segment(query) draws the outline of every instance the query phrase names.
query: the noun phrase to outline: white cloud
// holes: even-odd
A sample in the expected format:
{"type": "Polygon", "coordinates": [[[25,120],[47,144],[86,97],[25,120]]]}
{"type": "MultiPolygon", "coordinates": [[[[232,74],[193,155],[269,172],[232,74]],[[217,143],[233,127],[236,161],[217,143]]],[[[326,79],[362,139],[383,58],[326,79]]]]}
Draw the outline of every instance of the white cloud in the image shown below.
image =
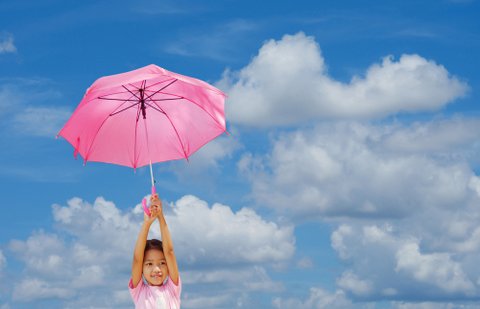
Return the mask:
{"type": "Polygon", "coordinates": [[[47,234],[42,231],[33,234],[25,241],[14,240],[10,242],[9,248],[25,263],[27,269],[50,278],[52,276],[62,277],[66,274],[57,272],[65,262],[64,257],[65,245],[62,240],[60,240],[58,236],[53,234],[47,234]]]}
{"type": "Polygon", "coordinates": [[[421,254],[418,243],[406,243],[396,252],[396,260],[397,264],[395,270],[400,272],[404,271],[410,276],[421,282],[433,283],[448,293],[461,292],[468,294],[473,294],[475,287],[473,283],[468,279],[463,271],[460,263],[453,261],[449,253],[443,253],[421,254]]]}
{"type": "MultiPolygon", "coordinates": [[[[449,245],[445,243],[444,248],[435,248],[435,244],[429,241],[430,237],[439,237],[443,240],[449,237],[442,234],[442,226],[435,230],[427,226],[421,226],[420,222],[425,222],[425,217],[431,217],[427,214],[383,226],[358,223],[340,226],[332,235],[332,246],[343,260],[349,263],[347,269],[337,281],[337,285],[348,294],[358,299],[398,299],[415,298],[421,300],[436,300],[449,296],[454,297],[460,295],[465,298],[474,298],[480,296],[480,289],[476,283],[479,273],[470,261],[478,259],[479,251],[467,254],[453,250],[447,250],[449,245]],[[416,237],[423,235],[422,248],[416,237]],[[411,226],[418,226],[414,230],[411,226]]],[[[449,238],[446,243],[455,241],[449,238]]],[[[444,214],[444,219],[449,216],[444,214]]]]}
{"type": "Polygon", "coordinates": [[[14,44],[14,38],[12,34],[7,33],[3,32],[4,33],[0,33],[0,54],[11,53],[15,53],[17,50],[16,46],[14,44]]]}
{"type": "MultiPolygon", "coordinates": [[[[475,193],[475,176],[468,164],[468,159],[478,156],[479,136],[473,136],[462,122],[455,120],[425,125],[439,128],[424,134],[424,130],[412,130],[405,125],[376,126],[357,123],[341,122],[320,124],[312,129],[296,131],[279,135],[273,139],[272,151],[267,154],[254,156],[245,154],[238,164],[239,169],[252,181],[253,196],[259,205],[264,205],[281,212],[288,211],[289,215],[312,218],[342,216],[371,217],[406,217],[413,211],[432,206],[452,207],[463,203],[475,193]],[[408,133],[410,136],[412,151],[397,150],[391,142],[408,133]],[[452,147],[452,138],[442,126],[456,129],[458,141],[452,147]],[[431,139],[435,139],[434,146],[424,146],[421,152],[414,144],[431,139]],[[437,149],[444,149],[444,153],[439,153],[437,149]],[[450,145],[450,151],[443,145],[450,145]],[[422,133],[425,137],[419,138],[422,133]]],[[[469,123],[476,125],[480,122],[473,120],[469,123]]]]}
{"type": "MultiPolygon", "coordinates": [[[[84,308],[88,306],[108,308],[112,306],[110,300],[115,300],[115,308],[131,307],[131,301],[126,288],[130,271],[132,251],[143,217],[140,205],[124,211],[116,207],[114,203],[99,197],[91,204],[79,198],[69,200],[66,206],[52,205],[52,211],[57,231],[48,233],[43,231],[34,232],[25,240],[12,240],[8,247],[25,266],[19,280],[12,282],[14,301],[32,301],[48,298],[59,299],[66,308],[84,308]],[[99,288],[108,285],[108,289],[99,288]]],[[[246,291],[260,291],[275,292],[283,289],[282,285],[270,278],[267,268],[272,263],[284,263],[292,257],[295,249],[292,226],[282,227],[273,222],[264,220],[252,210],[245,208],[235,212],[228,206],[217,204],[211,206],[194,196],[185,196],[173,204],[165,203],[164,210],[172,235],[186,291],[193,291],[188,301],[195,303],[196,291],[206,285],[211,286],[217,295],[227,295],[235,297],[246,291]]],[[[149,237],[159,237],[158,223],[153,224],[149,237]]]]}
{"type": "Polygon", "coordinates": [[[301,124],[306,121],[329,118],[358,118],[365,119],[378,118],[402,112],[435,111],[467,93],[468,86],[451,75],[444,67],[418,55],[402,55],[397,61],[390,56],[384,58],[381,63],[371,65],[363,76],[354,76],[349,83],[343,83],[328,76],[326,63],[314,38],[300,33],[294,35],[285,35],[280,41],[270,40],[261,47],[257,56],[246,66],[238,72],[227,71],[217,85],[229,95],[226,106],[229,120],[243,125],[262,126],[301,124]]]}
{"type": "Polygon", "coordinates": [[[461,149],[466,146],[475,146],[478,148],[478,136],[476,132],[480,131],[480,119],[455,116],[450,119],[440,119],[429,122],[418,122],[399,130],[395,130],[389,134],[384,143],[386,148],[393,152],[414,153],[435,153],[438,155],[442,154],[455,155],[456,153],[455,149],[461,149]]]}
{"type": "Polygon", "coordinates": [[[179,254],[185,258],[188,264],[214,264],[223,263],[230,264],[245,263],[284,262],[291,258],[295,250],[293,232],[293,227],[280,227],[275,223],[265,221],[251,209],[243,208],[235,213],[227,206],[219,204],[213,204],[210,209],[206,203],[193,196],[185,196],[176,202],[173,210],[174,216],[168,219],[172,226],[172,232],[179,240],[179,254]]]}
{"type": "Polygon", "coordinates": [[[346,268],[337,279],[337,287],[354,301],[417,299],[421,301],[439,301],[447,297],[473,300],[480,296],[479,282],[480,274],[476,262],[480,256],[480,209],[479,180],[472,166],[479,153],[479,139],[475,129],[480,123],[478,119],[451,118],[411,124],[371,125],[348,122],[323,123],[311,128],[282,133],[272,138],[272,150],[264,154],[246,154],[237,166],[252,183],[252,196],[258,205],[266,206],[295,220],[326,220],[331,224],[339,223],[331,235],[331,244],[346,268]]]}
{"type": "Polygon", "coordinates": [[[344,290],[347,290],[358,296],[366,296],[370,294],[373,290],[372,283],[367,280],[363,280],[359,278],[353,272],[347,271],[342,274],[340,278],[337,279],[337,285],[344,290]]]}

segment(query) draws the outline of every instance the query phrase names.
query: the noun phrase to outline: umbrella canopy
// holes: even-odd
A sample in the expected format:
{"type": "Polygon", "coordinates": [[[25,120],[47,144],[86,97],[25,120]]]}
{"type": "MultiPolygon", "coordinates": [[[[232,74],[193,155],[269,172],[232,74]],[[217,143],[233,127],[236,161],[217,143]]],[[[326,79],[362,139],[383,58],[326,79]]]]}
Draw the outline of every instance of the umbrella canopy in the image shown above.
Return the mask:
{"type": "Polygon", "coordinates": [[[125,73],[98,78],[87,90],[83,99],[58,135],[64,137],[75,149],[75,155],[80,154],[85,162],[92,161],[111,163],[138,168],[152,163],[187,158],[205,144],[226,131],[224,111],[225,94],[216,88],[203,81],[171,72],[155,65],[148,66],[125,73]]]}

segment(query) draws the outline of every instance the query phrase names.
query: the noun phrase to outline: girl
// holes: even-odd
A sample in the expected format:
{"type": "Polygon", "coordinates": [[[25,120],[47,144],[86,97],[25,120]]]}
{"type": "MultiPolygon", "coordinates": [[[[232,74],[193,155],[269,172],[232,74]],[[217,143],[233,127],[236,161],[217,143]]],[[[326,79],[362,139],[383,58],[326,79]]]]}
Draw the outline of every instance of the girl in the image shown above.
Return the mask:
{"type": "Polygon", "coordinates": [[[132,268],[132,276],[128,286],[136,309],[180,309],[181,281],[179,275],[177,263],[170,234],[163,213],[162,204],[157,194],[153,194],[150,199],[150,216],[144,215],[144,220],[135,247],[132,268]],[[148,233],[151,225],[157,218],[159,222],[162,241],[155,239],[147,240],[148,233]]]}

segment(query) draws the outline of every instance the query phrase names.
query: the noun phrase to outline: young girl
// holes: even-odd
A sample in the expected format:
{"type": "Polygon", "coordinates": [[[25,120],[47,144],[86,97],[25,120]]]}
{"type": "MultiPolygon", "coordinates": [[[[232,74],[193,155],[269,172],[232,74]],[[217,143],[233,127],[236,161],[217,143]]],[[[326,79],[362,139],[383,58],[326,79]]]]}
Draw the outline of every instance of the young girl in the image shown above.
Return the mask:
{"type": "Polygon", "coordinates": [[[162,204],[157,194],[153,194],[150,199],[150,216],[144,215],[144,220],[135,247],[132,268],[132,277],[129,283],[129,289],[136,309],[180,309],[181,281],[179,275],[177,263],[170,234],[163,213],[162,204]],[[159,222],[162,241],[155,239],[147,240],[148,233],[151,225],[157,218],[159,222]]]}

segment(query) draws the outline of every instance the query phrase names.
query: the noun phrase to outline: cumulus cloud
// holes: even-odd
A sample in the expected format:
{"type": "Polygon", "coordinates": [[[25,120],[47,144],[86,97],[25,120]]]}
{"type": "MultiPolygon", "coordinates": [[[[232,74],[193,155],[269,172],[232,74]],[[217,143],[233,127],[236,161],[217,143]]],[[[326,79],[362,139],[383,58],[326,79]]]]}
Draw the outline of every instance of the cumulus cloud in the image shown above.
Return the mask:
{"type": "Polygon", "coordinates": [[[471,163],[478,154],[479,137],[471,132],[480,122],[477,118],[435,119],[424,123],[379,125],[350,122],[321,123],[312,128],[283,133],[273,137],[271,151],[265,154],[245,154],[238,164],[238,168],[252,182],[252,196],[258,205],[266,206],[299,222],[307,220],[325,220],[337,226],[331,235],[331,245],[346,267],[336,280],[337,288],[354,301],[415,299],[425,301],[432,301],[458,298],[475,299],[480,296],[480,275],[475,262],[480,256],[480,181],[471,163]]]}
{"type": "MultiPolygon", "coordinates": [[[[445,239],[448,235],[441,235],[441,226],[437,231],[425,226],[412,230],[413,225],[419,226],[426,218],[422,216],[418,218],[412,218],[395,224],[382,226],[357,223],[339,226],[331,235],[332,246],[338,253],[340,258],[350,265],[337,281],[337,285],[350,296],[357,299],[409,299],[436,300],[461,296],[467,299],[478,297],[480,293],[478,282],[479,273],[470,261],[478,259],[479,251],[467,254],[449,249],[449,244],[444,244],[444,248],[439,248],[427,240],[434,235],[445,239]],[[425,235],[425,241],[420,242],[418,236],[425,235]]],[[[451,244],[455,239],[448,239],[451,244]]]]}
{"type": "Polygon", "coordinates": [[[360,279],[357,275],[349,271],[347,271],[342,274],[340,278],[337,279],[337,285],[344,290],[349,291],[356,295],[363,296],[369,295],[372,291],[372,284],[368,280],[364,280],[360,279]]]}
{"type": "Polygon", "coordinates": [[[475,134],[480,131],[480,120],[477,118],[468,118],[457,116],[449,119],[438,119],[434,121],[426,122],[417,122],[408,127],[405,127],[399,130],[395,130],[390,133],[384,143],[386,148],[391,151],[398,152],[415,154],[416,153],[434,153],[438,155],[460,155],[458,149],[465,154],[469,153],[465,151],[464,146],[475,147],[474,150],[478,150],[478,134],[475,134]]]}
{"type": "Polygon", "coordinates": [[[275,223],[265,221],[251,209],[244,208],[235,213],[227,206],[220,204],[214,204],[210,209],[205,202],[193,196],[186,196],[176,202],[174,209],[175,216],[169,219],[173,229],[172,234],[179,236],[179,250],[186,250],[180,252],[180,256],[184,256],[187,263],[204,264],[223,264],[277,262],[285,261],[292,257],[295,248],[294,246],[293,227],[280,227],[275,223]]]}
{"type": "Polygon", "coordinates": [[[11,53],[15,53],[17,50],[16,46],[14,44],[14,38],[12,34],[3,32],[4,33],[0,33],[0,54],[11,53]]]}
{"type": "MultiPolygon", "coordinates": [[[[12,300],[17,301],[32,301],[48,298],[60,300],[69,308],[82,308],[86,306],[111,307],[109,301],[113,299],[116,308],[129,307],[131,303],[126,286],[129,276],[133,248],[143,216],[140,204],[123,212],[112,202],[100,197],[91,204],[79,198],[71,198],[66,206],[52,205],[52,211],[58,232],[36,231],[25,240],[12,240],[8,247],[24,265],[23,276],[14,282],[12,300]]],[[[211,206],[194,196],[186,196],[172,204],[166,203],[164,208],[172,235],[184,283],[193,292],[188,301],[195,303],[195,289],[211,286],[219,296],[223,292],[232,296],[241,291],[280,291],[284,286],[270,278],[267,267],[270,263],[281,263],[289,260],[295,251],[293,229],[289,226],[282,226],[262,218],[251,209],[245,208],[235,212],[227,205],[215,204],[211,206]]],[[[149,237],[159,237],[159,225],[155,223],[149,237]]]]}
{"type": "Polygon", "coordinates": [[[281,134],[274,138],[271,152],[263,155],[245,154],[238,164],[239,170],[251,180],[254,199],[260,204],[301,217],[324,217],[347,216],[376,218],[381,217],[402,217],[431,205],[447,207],[464,203],[466,199],[476,194],[475,175],[468,163],[468,158],[478,155],[478,136],[473,136],[466,127],[477,126],[480,122],[476,120],[469,123],[454,120],[438,123],[425,124],[424,128],[446,126],[457,131],[458,139],[448,153],[446,145],[452,145],[452,139],[448,130],[419,129],[413,130],[407,125],[376,126],[349,122],[324,123],[310,129],[281,134]],[[402,136],[409,136],[409,148],[403,147],[403,152],[398,150],[392,140],[400,140],[402,136]],[[421,146],[425,140],[436,140],[428,146],[421,146]],[[440,156],[438,149],[445,149],[444,155],[440,156]]]}
{"type": "Polygon", "coordinates": [[[305,121],[330,118],[367,119],[378,118],[402,112],[432,111],[437,110],[465,94],[468,89],[467,84],[454,77],[441,65],[415,54],[403,55],[397,60],[390,56],[384,57],[381,63],[372,64],[363,76],[355,76],[346,84],[328,76],[327,67],[319,46],[313,38],[300,32],[294,35],[285,35],[280,41],[270,40],[261,47],[257,56],[246,66],[237,72],[226,71],[217,85],[229,94],[227,110],[230,121],[248,126],[265,126],[303,124],[305,121]]]}
{"type": "Polygon", "coordinates": [[[451,293],[460,291],[469,294],[473,293],[475,289],[474,283],[468,279],[462,268],[461,264],[453,260],[451,255],[447,253],[441,253],[421,254],[418,243],[407,243],[397,250],[396,255],[396,266],[395,270],[399,272],[404,272],[411,276],[416,280],[420,282],[430,282],[435,284],[445,291],[451,293]]]}

